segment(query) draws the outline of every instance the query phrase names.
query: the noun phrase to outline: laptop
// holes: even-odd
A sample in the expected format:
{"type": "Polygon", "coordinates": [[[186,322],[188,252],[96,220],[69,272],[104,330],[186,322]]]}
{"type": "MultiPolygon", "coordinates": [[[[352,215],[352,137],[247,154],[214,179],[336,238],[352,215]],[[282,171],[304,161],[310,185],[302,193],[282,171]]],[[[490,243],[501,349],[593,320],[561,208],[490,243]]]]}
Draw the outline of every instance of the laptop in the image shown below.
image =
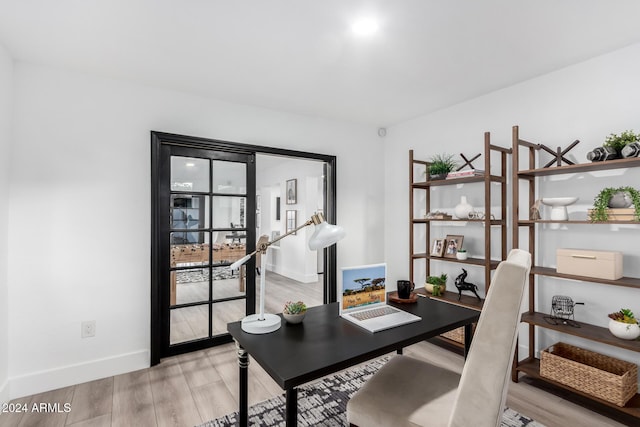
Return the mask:
{"type": "Polygon", "coordinates": [[[342,268],[342,288],[340,304],[340,316],[345,319],[371,332],[375,332],[422,320],[421,317],[415,315],[391,306],[387,305],[387,292],[385,288],[386,280],[386,264],[382,263],[354,267],[342,268]]]}

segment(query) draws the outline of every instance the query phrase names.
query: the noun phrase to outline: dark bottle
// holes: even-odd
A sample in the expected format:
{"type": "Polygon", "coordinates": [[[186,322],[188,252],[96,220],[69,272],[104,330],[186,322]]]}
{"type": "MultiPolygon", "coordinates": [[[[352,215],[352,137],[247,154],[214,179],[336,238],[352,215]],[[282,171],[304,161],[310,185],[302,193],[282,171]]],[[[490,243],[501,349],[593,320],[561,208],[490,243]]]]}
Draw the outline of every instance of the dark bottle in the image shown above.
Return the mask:
{"type": "Polygon", "coordinates": [[[614,159],[617,157],[617,153],[615,149],[611,147],[604,146],[602,147],[596,147],[591,151],[587,153],[587,159],[593,162],[598,161],[602,161],[614,159]]]}

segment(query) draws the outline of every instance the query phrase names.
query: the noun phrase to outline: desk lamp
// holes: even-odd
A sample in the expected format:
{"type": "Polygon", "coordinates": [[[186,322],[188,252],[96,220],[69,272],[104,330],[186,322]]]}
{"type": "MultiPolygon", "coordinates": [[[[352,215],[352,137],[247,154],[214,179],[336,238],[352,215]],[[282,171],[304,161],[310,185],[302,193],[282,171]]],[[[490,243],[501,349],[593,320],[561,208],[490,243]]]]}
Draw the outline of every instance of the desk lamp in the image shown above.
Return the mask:
{"type": "Polygon", "coordinates": [[[253,256],[259,252],[262,254],[261,261],[260,290],[260,308],[259,313],[246,316],[241,322],[241,327],[244,332],[255,334],[263,334],[275,331],[279,329],[281,325],[281,318],[277,314],[264,314],[265,294],[265,283],[267,250],[271,245],[296,232],[307,226],[314,224],[315,228],[308,245],[311,250],[316,250],[325,248],[334,244],[343,238],[346,234],[342,227],[327,223],[323,215],[320,213],[313,215],[307,222],[283,235],[271,241],[259,244],[255,251],[243,257],[230,265],[230,270],[235,270],[245,263],[253,256]]]}

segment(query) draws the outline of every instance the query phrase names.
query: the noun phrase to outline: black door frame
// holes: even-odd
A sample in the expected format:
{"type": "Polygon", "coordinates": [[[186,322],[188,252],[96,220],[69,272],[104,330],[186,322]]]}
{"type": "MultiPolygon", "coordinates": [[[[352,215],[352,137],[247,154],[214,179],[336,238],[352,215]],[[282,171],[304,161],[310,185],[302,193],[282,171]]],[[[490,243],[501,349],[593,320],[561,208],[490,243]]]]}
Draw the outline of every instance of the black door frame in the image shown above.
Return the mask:
{"type": "MultiPolygon", "coordinates": [[[[168,325],[162,325],[163,318],[162,313],[168,301],[168,296],[161,293],[162,287],[156,284],[169,282],[168,269],[163,268],[162,260],[169,260],[169,247],[160,247],[160,237],[162,232],[159,218],[163,204],[160,195],[160,185],[169,178],[159,175],[160,170],[169,170],[168,165],[160,163],[170,159],[162,149],[166,150],[171,146],[175,146],[205,150],[212,150],[251,155],[263,154],[319,161],[324,162],[326,188],[324,194],[325,216],[328,222],[336,224],[336,156],[226,141],[160,132],[151,130],[151,303],[151,339],[150,362],[151,366],[158,364],[161,358],[166,356],[163,352],[163,330],[168,330],[168,325]]],[[[337,277],[337,250],[335,244],[324,250],[324,268],[323,281],[324,295],[323,300],[325,304],[337,301],[336,281],[337,277]]],[[[214,344],[209,343],[199,346],[194,342],[193,350],[231,341],[230,335],[225,334],[214,344]]],[[[255,309],[255,286],[247,286],[247,303],[255,309]]],[[[247,251],[255,250],[255,241],[251,242],[247,241],[247,251]]],[[[255,200],[246,202],[250,203],[256,204],[255,200]]],[[[163,290],[168,294],[168,288],[163,290]]]]}

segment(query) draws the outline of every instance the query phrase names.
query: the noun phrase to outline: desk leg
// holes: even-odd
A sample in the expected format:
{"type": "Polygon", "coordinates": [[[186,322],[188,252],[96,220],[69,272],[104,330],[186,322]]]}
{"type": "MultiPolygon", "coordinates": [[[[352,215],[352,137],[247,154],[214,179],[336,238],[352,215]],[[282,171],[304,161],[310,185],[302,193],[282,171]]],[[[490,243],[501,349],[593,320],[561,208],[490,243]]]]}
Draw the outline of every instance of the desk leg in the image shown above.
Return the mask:
{"type": "Polygon", "coordinates": [[[286,427],[297,427],[297,390],[295,387],[286,390],[286,427]]]}
{"type": "Polygon", "coordinates": [[[403,353],[403,348],[398,348],[397,350],[397,354],[400,355],[404,354],[403,353]]]}
{"type": "Polygon", "coordinates": [[[464,358],[466,359],[467,355],[468,355],[472,339],[472,324],[468,324],[464,326],[464,358]]]}
{"type": "Polygon", "coordinates": [[[236,342],[236,346],[238,358],[239,370],[239,423],[240,427],[248,427],[248,372],[249,360],[248,353],[236,342]]]}

